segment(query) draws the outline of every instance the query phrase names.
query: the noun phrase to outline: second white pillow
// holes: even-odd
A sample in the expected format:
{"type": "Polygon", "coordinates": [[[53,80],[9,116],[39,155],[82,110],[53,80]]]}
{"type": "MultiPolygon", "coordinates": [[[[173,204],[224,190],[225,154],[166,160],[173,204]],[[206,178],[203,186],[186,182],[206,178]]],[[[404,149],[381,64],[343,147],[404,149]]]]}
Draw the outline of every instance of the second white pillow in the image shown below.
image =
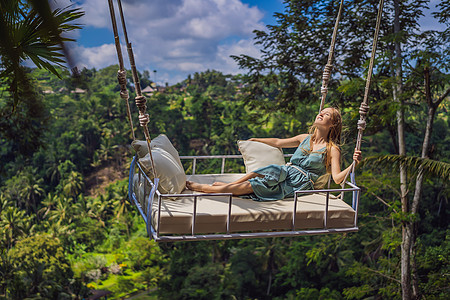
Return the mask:
{"type": "Polygon", "coordinates": [[[246,169],[246,173],[249,173],[261,167],[264,167],[271,164],[284,165],[285,161],[282,149],[270,146],[264,143],[253,141],[244,141],[240,140],[242,141],[238,141],[238,146],[241,153],[243,157],[246,169]]]}

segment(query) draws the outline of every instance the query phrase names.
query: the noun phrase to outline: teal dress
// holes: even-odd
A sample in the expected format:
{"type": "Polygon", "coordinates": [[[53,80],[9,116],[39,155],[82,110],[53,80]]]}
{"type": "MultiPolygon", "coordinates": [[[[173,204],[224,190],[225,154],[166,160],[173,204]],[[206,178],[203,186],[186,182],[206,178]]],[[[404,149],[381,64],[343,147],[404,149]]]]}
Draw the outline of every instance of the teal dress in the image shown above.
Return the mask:
{"type": "Polygon", "coordinates": [[[298,190],[303,190],[314,189],[313,184],[319,176],[325,173],[326,169],[323,162],[326,146],[317,151],[312,152],[310,146],[311,135],[308,135],[302,142],[296,150],[288,164],[283,166],[273,164],[258,169],[252,172],[265,176],[263,177],[256,177],[249,180],[253,190],[253,194],[248,195],[254,200],[261,201],[268,201],[279,200],[294,196],[294,192],[298,190]]]}

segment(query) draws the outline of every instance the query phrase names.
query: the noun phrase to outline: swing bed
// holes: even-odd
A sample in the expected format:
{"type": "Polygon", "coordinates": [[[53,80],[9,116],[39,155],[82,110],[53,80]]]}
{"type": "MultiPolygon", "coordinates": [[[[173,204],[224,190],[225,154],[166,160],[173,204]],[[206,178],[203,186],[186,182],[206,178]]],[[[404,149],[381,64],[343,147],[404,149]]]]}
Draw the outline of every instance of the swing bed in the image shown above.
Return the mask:
{"type": "MultiPolygon", "coordinates": [[[[330,189],[330,175],[327,186],[312,190],[297,190],[292,198],[275,201],[263,202],[235,197],[230,193],[202,193],[185,190],[179,193],[164,193],[158,190],[160,179],[154,168],[144,168],[137,153],[131,163],[129,175],[129,199],[137,208],[146,224],[148,236],[158,242],[235,239],[298,236],[353,232],[358,231],[357,220],[361,189],[355,184],[355,163],[338,189],[330,189]],[[345,200],[343,195],[351,195],[351,201],[345,200]]],[[[217,156],[181,156],[178,160],[192,160],[192,174],[186,178],[194,182],[210,184],[217,181],[226,182],[233,182],[245,174],[224,173],[226,159],[243,159],[242,155],[219,155],[217,156]],[[220,159],[222,163],[221,172],[217,174],[196,174],[197,160],[220,159]]],[[[147,126],[150,117],[146,113],[146,100],[142,93],[137,74],[132,47],[128,40],[127,32],[122,9],[121,0],[118,0],[119,11],[136,93],[135,101],[139,111],[139,120],[145,136],[145,146],[150,150],[152,141],[147,126]]],[[[364,97],[359,110],[358,133],[356,149],[360,150],[362,137],[366,124],[366,116],[368,112],[368,97],[384,1],[380,0],[364,97]]],[[[128,119],[134,140],[136,140],[128,101],[129,95],[126,86],[126,72],[124,66],[114,9],[113,0],[108,0],[117,53],[119,62],[118,80],[120,87],[120,96],[126,102],[128,119]]],[[[320,111],[323,109],[327,93],[327,87],[331,75],[336,35],[344,1],[341,1],[335,24],[327,63],[324,69],[322,81],[320,111]]],[[[152,151],[148,151],[151,166],[155,166],[152,151]]]]}

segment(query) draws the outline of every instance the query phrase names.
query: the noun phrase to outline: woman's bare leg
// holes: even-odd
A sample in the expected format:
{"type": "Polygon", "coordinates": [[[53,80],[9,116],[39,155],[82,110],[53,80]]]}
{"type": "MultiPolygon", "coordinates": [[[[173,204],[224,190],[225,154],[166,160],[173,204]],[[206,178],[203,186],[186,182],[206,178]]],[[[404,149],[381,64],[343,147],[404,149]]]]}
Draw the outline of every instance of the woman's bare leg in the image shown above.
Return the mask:
{"type": "Polygon", "coordinates": [[[236,196],[238,196],[252,193],[253,190],[249,181],[245,181],[245,182],[225,184],[226,185],[212,186],[207,184],[203,184],[197,183],[190,181],[186,181],[186,187],[191,190],[200,192],[209,193],[231,193],[236,196]]]}
{"type": "Polygon", "coordinates": [[[216,186],[221,186],[229,184],[234,184],[241,183],[247,181],[252,178],[257,177],[263,177],[265,176],[252,172],[249,173],[245,175],[241,178],[231,183],[217,182],[215,182],[211,185],[216,186]]]}

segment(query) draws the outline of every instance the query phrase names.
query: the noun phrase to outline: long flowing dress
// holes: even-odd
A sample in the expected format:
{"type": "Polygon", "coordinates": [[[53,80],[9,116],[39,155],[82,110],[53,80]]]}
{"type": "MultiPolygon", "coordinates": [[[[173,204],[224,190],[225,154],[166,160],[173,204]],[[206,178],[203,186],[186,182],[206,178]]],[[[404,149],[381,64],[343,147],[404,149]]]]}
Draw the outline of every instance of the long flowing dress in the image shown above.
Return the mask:
{"type": "Polygon", "coordinates": [[[292,197],[297,190],[301,190],[314,189],[313,185],[319,176],[325,173],[326,169],[323,162],[326,146],[316,151],[311,151],[310,143],[311,135],[308,135],[299,146],[291,158],[289,163],[283,166],[277,165],[269,165],[258,169],[252,172],[265,176],[263,177],[256,177],[249,180],[253,190],[253,194],[248,195],[254,200],[259,201],[269,201],[280,200],[285,198],[292,197]]]}

